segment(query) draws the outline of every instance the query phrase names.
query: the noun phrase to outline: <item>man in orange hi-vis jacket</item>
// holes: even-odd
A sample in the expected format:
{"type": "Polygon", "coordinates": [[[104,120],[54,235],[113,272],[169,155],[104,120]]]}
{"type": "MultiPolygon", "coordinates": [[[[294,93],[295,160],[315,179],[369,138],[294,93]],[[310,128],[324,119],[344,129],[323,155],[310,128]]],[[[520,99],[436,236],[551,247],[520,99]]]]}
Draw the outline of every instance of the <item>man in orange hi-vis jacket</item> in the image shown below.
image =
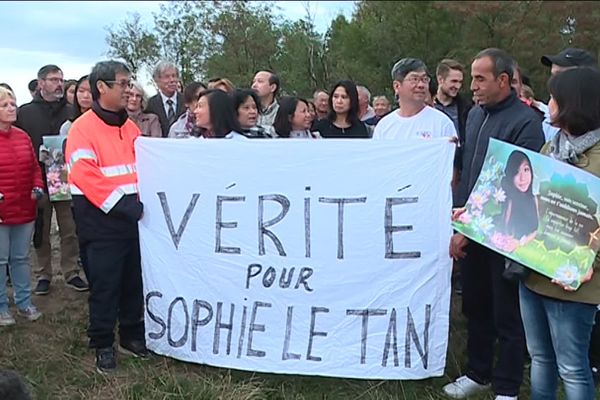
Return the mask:
{"type": "Polygon", "coordinates": [[[68,161],[69,178],[78,233],[84,248],[84,269],[90,285],[88,334],[90,347],[96,349],[96,369],[102,373],[114,371],[116,367],[114,344],[114,327],[119,319],[119,352],[145,358],[149,355],[145,344],[143,318],[143,299],[138,230],[137,224],[143,213],[143,205],[139,202],[135,162],[134,141],[141,134],[135,123],[128,119],[126,107],[130,82],[130,70],[123,64],[115,60],[96,63],[89,76],[93,100],[92,109],[85,113],[74,122],[68,136],[65,156],[68,161]]]}

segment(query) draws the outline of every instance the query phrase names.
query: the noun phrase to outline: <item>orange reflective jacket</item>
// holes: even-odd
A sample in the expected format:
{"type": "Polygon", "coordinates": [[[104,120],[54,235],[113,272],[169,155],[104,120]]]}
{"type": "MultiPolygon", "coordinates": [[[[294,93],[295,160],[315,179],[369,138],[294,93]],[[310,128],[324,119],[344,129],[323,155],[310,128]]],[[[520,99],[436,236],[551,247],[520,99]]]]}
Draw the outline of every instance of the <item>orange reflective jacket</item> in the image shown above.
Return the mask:
{"type": "Polygon", "coordinates": [[[137,199],[137,177],[135,161],[134,141],[141,134],[134,122],[128,119],[120,126],[109,126],[95,111],[89,110],[73,122],[67,141],[65,159],[68,163],[70,188],[73,199],[75,217],[80,235],[91,239],[99,237],[130,237],[137,234],[137,220],[141,213],[141,206],[137,199]]]}

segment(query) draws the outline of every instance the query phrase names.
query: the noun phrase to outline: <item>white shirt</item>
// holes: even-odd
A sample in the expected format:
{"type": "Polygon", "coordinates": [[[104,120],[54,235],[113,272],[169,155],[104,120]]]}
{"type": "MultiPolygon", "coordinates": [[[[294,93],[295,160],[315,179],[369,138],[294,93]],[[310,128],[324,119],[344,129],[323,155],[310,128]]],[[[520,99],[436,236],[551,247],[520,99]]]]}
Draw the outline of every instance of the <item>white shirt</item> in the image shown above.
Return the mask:
{"type": "Polygon", "coordinates": [[[380,140],[400,140],[416,138],[422,138],[426,139],[457,136],[456,130],[453,122],[446,114],[432,107],[426,106],[420,112],[410,117],[402,117],[395,111],[382,118],[375,128],[373,135],[373,139],[380,140]]]}
{"type": "Polygon", "coordinates": [[[162,100],[165,113],[168,117],[169,104],[168,106],[167,100],[169,100],[169,99],[173,102],[172,106],[175,114],[177,113],[177,92],[174,93],[172,97],[168,97],[164,95],[160,90],[159,92],[162,100]]]}

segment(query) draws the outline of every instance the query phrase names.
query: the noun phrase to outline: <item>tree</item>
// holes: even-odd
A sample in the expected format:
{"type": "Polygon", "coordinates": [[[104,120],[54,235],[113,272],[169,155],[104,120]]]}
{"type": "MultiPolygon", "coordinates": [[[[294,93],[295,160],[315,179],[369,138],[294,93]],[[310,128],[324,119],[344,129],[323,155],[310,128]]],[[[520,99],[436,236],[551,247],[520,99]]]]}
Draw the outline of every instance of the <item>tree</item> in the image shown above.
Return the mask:
{"type": "Polygon", "coordinates": [[[137,13],[129,14],[127,19],[117,28],[111,27],[107,28],[108,34],[106,38],[106,42],[109,47],[107,54],[110,56],[120,58],[124,60],[135,74],[144,67],[147,67],[155,63],[160,49],[156,36],[147,29],[141,22],[141,16],[137,13]]]}
{"type": "Polygon", "coordinates": [[[181,80],[186,83],[202,78],[205,73],[205,64],[211,37],[209,27],[212,21],[214,7],[218,6],[219,2],[187,1],[172,1],[160,6],[160,12],[154,14],[155,29],[161,48],[160,54],[163,59],[173,62],[179,67],[181,80]]]}

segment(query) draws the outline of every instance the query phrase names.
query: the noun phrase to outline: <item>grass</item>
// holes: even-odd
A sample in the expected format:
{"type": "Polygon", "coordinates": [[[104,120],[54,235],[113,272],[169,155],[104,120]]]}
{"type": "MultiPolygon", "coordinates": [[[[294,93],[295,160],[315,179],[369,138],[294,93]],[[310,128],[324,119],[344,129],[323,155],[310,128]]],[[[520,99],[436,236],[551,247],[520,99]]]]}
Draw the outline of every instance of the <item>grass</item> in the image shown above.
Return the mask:
{"type": "MultiPolygon", "coordinates": [[[[149,360],[120,357],[118,371],[114,376],[104,377],[95,371],[93,352],[87,348],[86,328],[87,324],[87,294],[75,292],[63,286],[61,282],[55,282],[48,296],[33,298],[44,314],[43,318],[33,323],[18,318],[16,326],[0,329],[0,367],[19,371],[31,386],[35,399],[44,400],[96,399],[167,400],[255,400],[317,400],[340,399],[383,400],[400,399],[429,400],[446,399],[440,392],[443,385],[460,373],[460,366],[464,362],[465,338],[464,322],[458,312],[460,298],[455,299],[447,365],[448,376],[420,381],[374,381],[255,373],[217,368],[187,363],[164,357],[156,356],[149,360]]],[[[491,392],[472,399],[493,399],[491,392]]]]}
{"type": "MultiPolygon", "coordinates": [[[[211,367],[183,362],[160,356],[147,360],[118,357],[118,373],[108,377],[98,374],[95,369],[93,352],[87,348],[87,293],[78,293],[65,287],[58,276],[53,284],[49,296],[34,296],[33,301],[45,315],[33,324],[17,316],[17,325],[0,329],[0,367],[15,370],[23,376],[32,388],[34,399],[45,400],[260,400],[449,400],[441,394],[442,386],[461,374],[465,359],[466,333],[465,322],[460,312],[460,296],[453,296],[450,334],[445,376],[419,381],[377,381],[255,373],[211,367]]],[[[519,400],[529,399],[528,374],[527,369],[519,400]]],[[[53,262],[58,265],[59,259],[57,235],[53,235],[53,262]]],[[[475,400],[493,400],[492,392],[469,398],[475,400]]]]}

